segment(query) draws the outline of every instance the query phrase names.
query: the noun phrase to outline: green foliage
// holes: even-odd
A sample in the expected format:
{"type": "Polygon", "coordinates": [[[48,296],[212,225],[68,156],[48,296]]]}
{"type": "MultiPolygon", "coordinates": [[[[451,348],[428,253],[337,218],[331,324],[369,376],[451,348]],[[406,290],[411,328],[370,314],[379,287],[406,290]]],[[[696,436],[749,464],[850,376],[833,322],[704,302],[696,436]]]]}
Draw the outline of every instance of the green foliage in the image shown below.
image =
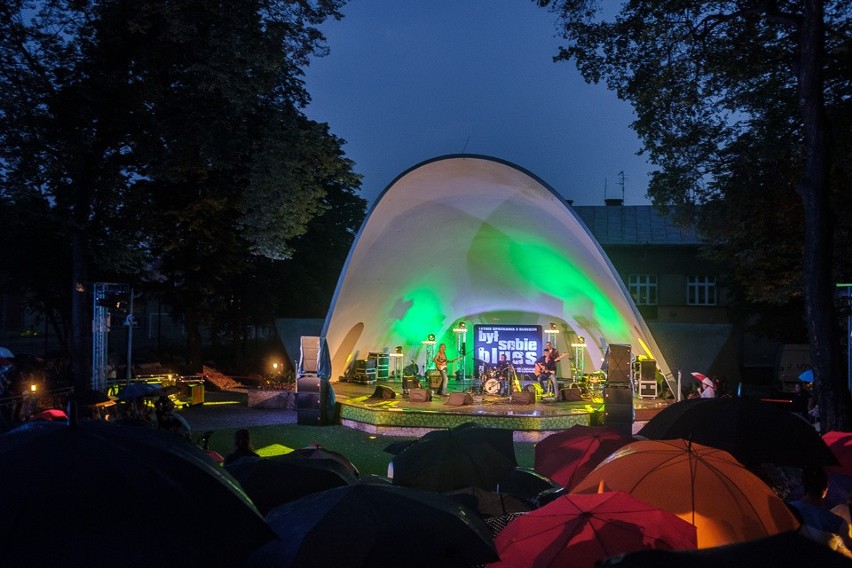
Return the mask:
{"type": "MultiPolygon", "coordinates": [[[[342,150],[343,141],[330,134],[327,126],[308,120],[301,110],[309,99],[301,75],[311,56],[325,53],[324,39],[316,27],[328,18],[339,18],[342,0],[253,0],[247,3],[213,3],[185,0],[165,3],[146,0],[26,2],[15,0],[0,9],[0,216],[14,220],[0,233],[5,249],[26,236],[22,257],[48,259],[51,274],[36,278],[48,269],[26,272],[35,262],[26,262],[2,284],[29,293],[38,304],[74,324],[77,362],[88,360],[80,350],[88,333],[84,289],[89,281],[122,281],[156,294],[186,321],[190,360],[200,360],[200,325],[232,330],[258,321],[258,310],[242,311],[241,283],[273,272],[269,264],[293,257],[299,248],[292,241],[307,234],[312,220],[332,209],[337,198],[365,206],[356,194],[360,181],[342,150]],[[26,214],[31,223],[15,223],[26,214]],[[68,303],[68,283],[75,284],[68,303]]],[[[268,307],[277,304],[280,291],[270,284],[260,296],[268,307]]],[[[351,219],[340,235],[345,242],[361,219],[351,219]]],[[[266,324],[274,314],[267,311],[262,318],[266,324]]]]}

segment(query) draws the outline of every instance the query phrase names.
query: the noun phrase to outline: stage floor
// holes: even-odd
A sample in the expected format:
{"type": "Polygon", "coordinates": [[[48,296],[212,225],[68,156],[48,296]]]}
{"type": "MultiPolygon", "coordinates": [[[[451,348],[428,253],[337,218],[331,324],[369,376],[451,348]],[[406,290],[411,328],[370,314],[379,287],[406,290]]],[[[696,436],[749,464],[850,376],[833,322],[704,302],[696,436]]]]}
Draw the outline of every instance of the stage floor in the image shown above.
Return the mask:
{"type": "MultiPolygon", "coordinates": [[[[604,425],[604,401],[601,391],[578,402],[559,401],[554,397],[540,397],[533,403],[522,404],[505,396],[471,393],[472,403],[457,406],[449,404],[450,396],[434,396],[429,402],[412,402],[407,395],[403,396],[401,381],[379,381],[369,384],[346,382],[332,382],[342,425],[375,434],[418,437],[431,430],[456,426],[468,422],[514,430],[516,441],[537,441],[556,431],[568,428],[576,424],[589,425],[604,425]],[[391,388],[394,398],[382,398],[381,390],[388,394],[391,388]],[[378,389],[379,385],[388,389],[378,389]]],[[[634,415],[633,434],[654,415],[674,401],[655,398],[641,398],[633,396],[634,415]]],[[[470,388],[466,383],[450,380],[449,392],[469,392],[470,388]]]]}

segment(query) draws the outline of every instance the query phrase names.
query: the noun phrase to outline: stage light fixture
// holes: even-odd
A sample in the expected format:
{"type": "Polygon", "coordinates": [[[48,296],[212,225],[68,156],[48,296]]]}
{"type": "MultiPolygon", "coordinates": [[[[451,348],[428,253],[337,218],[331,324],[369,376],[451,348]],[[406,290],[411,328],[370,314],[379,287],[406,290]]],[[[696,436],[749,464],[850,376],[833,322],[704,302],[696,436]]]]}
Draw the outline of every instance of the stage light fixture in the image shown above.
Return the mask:
{"type": "Polygon", "coordinates": [[[556,324],[551,322],[549,325],[549,328],[543,331],[547,334],[557,334],[560,332],[557,328],[556,324]]]}
{"type": "Polygon", "coordinates": [[[462,334],[466,333],[466,325],[464,321],[460,322],[459,323],[457,327],[453,329],[454,332],[458,334],[462,334]]]}

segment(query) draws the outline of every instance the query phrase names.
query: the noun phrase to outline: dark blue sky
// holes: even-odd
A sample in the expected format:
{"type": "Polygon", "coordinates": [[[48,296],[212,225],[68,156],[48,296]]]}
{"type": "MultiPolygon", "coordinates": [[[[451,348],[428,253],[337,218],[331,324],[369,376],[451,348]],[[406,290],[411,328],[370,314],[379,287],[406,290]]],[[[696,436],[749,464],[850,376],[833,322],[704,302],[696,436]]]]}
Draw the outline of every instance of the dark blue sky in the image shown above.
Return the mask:
{"type": "Polygon", "coordinates": [[[605,197],[622,197],[617,175],[624,170],[626,205],[646,204],[649,164],[636,154],[641,144],[629,125],[634,118],[630,107],[600,85],[586,85],[572,63],[553,63],[559,45],[553,15],[527,0],[352,0],[344,9],[345,18],[323,25],[331,54],[313,61],[305,76],[312,102],[307,112],[311,119],[329,123],[333,132],[348,142],[343,148],[364,177],[362,195],[372,202],[398,174],[420,162],[440,155],[464,152],[494,156],[516,164],[537,175],[578,206],[602,204],[605,197]]]}

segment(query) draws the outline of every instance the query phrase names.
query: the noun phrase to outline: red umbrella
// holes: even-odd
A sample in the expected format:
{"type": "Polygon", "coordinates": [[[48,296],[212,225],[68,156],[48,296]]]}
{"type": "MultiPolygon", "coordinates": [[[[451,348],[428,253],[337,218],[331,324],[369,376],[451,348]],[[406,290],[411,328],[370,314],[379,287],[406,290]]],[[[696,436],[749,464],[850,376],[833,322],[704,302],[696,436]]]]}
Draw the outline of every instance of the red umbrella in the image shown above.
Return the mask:
{"type": "Polygon", "coordinates": [[[535,445],[534,470],[569,489],[581,480],[609,455],[628,443],[634,441],[631,437],[611,428],[600,426],[575,425],[567,429],[550,435],[535,445]]]}
{"type": "Polygon", "coordinates": [[[852,433],[836,431],[829,431],[822,435],[823,440],[837,459],[839,466],[827,467],[828,471],[848,476],[852,476],[852,433]]]}
{"type": "Polygon", "coordinates": [[[647,549],[680,550],[696,548],[696,528],[673,514],[643,502],[622,491],[591,494],[567,494],[541,508],[513,519],[497,536],[495,541],[501,561],[487,566],[496,567],[524,566],[535,567],[555,566],[594,567],[595,563],[610,556],[647,549]]]}

